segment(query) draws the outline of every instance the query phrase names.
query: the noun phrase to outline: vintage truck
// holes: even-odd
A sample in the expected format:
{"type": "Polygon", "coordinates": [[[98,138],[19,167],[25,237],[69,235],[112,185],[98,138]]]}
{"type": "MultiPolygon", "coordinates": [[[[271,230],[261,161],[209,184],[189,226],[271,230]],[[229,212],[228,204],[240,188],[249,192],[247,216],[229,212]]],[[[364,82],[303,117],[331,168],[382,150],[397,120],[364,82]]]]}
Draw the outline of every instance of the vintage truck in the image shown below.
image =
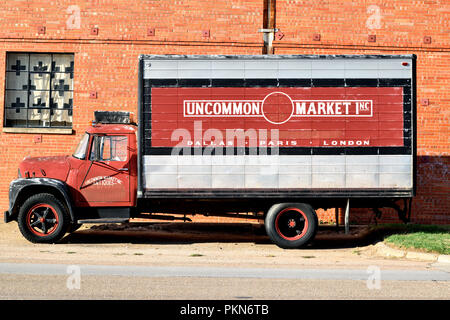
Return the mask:
{"type": "Polygon", "coordinates": [[[137,125],[127,112],[98,111],[94,122],[86,131],[72,155],[66,156],[25,158],[19,165],[18,178],[10,183],[9,207],[4,216],[5,222],[16,220],[24,237],[33,242],[55,242],[84,223],[121,223],[133,218],[183,219],[189,214],[198,214],[240,217],[239,213],[263,221],[268,235],[273,242],[283,248],[297,248],[311,241],[318,229],[317,208],[372,208],[377,215],[383,207],[395,208],[403,221],[409,220],[412,198],[415,194],[416,148],[416,59],[415,55],[276,55],[255,56],[194,55],[142,55],[139,59],[138,108],[137,125]]]}

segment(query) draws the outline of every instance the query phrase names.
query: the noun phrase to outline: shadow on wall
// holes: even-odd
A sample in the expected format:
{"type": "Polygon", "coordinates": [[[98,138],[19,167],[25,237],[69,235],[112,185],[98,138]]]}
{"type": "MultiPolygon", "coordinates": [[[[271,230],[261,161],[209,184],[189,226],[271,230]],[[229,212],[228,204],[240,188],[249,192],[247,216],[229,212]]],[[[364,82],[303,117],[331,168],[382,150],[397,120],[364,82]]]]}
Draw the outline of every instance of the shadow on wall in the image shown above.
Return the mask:
{"type": "MultiPolygon", "coordinates": [[[[412,202],[411,223],[430,224],[450,224],[450,183],[449,179],[450,167],[450,157],[446,155],[419,155],[417,159],[416,195],[412,202]]],[[[350,223],[355,224],[396,223],[402,223],[394,209],[386,208],[381,209],[381,218],[377,218],[371,209],[353,209],[350,216],[350,223]]]]}
{"type": "Polygon", "coordinates": [[[417,191],[416,196],[413,201],[412,222],[438,224],[450,224],[450,180],[449,176],[450,170],[450,157],[446,155],[422,155],[417,157],[417,191]]]}

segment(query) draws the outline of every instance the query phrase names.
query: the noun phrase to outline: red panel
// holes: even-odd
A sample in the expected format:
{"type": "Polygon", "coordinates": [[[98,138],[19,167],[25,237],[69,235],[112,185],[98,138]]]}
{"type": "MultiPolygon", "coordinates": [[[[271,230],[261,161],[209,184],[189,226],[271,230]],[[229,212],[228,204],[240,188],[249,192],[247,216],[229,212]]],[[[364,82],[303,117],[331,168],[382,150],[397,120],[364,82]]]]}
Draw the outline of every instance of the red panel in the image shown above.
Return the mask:
{"type": "MultiPolygon", "coordinates": [[[[224,143],[231,143],[236,147],[236,134],[242,133],[243,141],[256,135],[262,145],[273,139],[282,146],[316,147],[321,146],[403,146],[403,89],[399,87],[368,87],[260,88],[152,88],[152,147],[175,147],[181,139],[170,140],[175,129],[182,129],[183,137],[187,133],[189,137],[182,140],[189,145],[209,145],[211,135],[222,139],[224,143]]],[[[178,132],[175,137],[182,135],[178,132]]]]}

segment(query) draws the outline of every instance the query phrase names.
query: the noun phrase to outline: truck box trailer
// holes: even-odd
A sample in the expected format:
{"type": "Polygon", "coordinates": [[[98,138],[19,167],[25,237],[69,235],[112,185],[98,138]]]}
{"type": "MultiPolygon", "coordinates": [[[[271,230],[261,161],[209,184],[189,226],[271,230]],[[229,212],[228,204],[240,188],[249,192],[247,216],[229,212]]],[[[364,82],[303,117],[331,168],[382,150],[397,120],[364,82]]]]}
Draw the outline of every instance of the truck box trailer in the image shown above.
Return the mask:
{"type": "Polygon", "coordinates": [[[318,224],[315,210],[348,206],[372,209],[379,214],[379,208],[390,207],[397,210],[402,221],[408,220],[415,189],[416,150],[415,142],[416,60],[415,55],[275,55],[255,56],[195,55],[142,55],[139,59],[138,104],[138,121],[135,125],[127,112],[97,112],[95,122],[86,132],[73,156],[50,158],[27,158],[19,165],[19,177],[10,185],[10,208],[5,214],[5,221],[17,220],[24,236],[32,242],[53,242],[83,223],[117,222],[136,217],[163,218],[168,214],[195,214],[237,216],[239,212],[252,212],[252,218],[263,220],[268,235],[273,242],[284,248],[297,248],[313,240],[318,224]]]}

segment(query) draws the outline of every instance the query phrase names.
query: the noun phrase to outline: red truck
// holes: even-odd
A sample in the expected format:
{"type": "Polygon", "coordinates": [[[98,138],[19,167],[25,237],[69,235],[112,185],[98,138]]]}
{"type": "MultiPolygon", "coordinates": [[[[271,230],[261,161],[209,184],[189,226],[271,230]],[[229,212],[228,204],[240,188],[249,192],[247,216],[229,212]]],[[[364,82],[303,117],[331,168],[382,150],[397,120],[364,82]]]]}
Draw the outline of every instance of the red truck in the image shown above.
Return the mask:
{"type": "Polygon", "coordinates": [[[175,215],[198,214],[240,217],[239,212],[251,213],[252,218],[263,220],[268,235],[273,242],[283,248],[298,248],[312,240],[318,228],[316,210],[320,208],[354,207],[371,208],[379,215],[379,208],[390,207],[398,211],[401,220],[409,219],[412,198],[415,194],[416,136],[415,55],[277,56],[210,56],[142,55],[139,60],[138,104],[138,123],[134,124],[128,112],[96,111],[94,123],[86,131],[73,154],[69,156],[26,158],[19,165],[18,178],[10,183],[9,208],[5,213],[5,222],[16,220],[24,237],[32,242],[46,243],[55,242],[84,223],[119,223],[134,218],[182,219],[175,215]]]}

